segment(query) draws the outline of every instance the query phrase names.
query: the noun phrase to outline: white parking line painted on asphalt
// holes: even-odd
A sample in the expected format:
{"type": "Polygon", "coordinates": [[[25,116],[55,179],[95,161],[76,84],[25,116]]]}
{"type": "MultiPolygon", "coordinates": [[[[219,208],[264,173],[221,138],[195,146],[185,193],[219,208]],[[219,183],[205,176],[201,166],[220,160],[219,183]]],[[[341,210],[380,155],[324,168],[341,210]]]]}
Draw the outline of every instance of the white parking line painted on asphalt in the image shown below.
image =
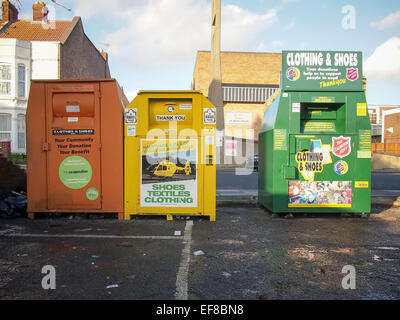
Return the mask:
{"type": "Polygon", "coordinates": [[[30,238],[28,237],[39,238],[84,238],[91,239],[89,238],[96,239],[136,239],[159,240],[174,240],[185,239],[181,236],[130,236],[108,235],[76,235],[72,234],[68,235],[64,234],[13,234],[0,234],[0,237],[17,237],[24,238],[22,237],[30,238]]]}
{"type": "Polygon", "coordinates": [[[183,240],[184,246],[181,256],[181,260],[180,265],[178,271],[176,283],[176,290],[175,294],[176,300],[188,300],[188,276],[190,260],[192,238],[192,234],[193,222],[192,220],[186,222],[183,240]]]}

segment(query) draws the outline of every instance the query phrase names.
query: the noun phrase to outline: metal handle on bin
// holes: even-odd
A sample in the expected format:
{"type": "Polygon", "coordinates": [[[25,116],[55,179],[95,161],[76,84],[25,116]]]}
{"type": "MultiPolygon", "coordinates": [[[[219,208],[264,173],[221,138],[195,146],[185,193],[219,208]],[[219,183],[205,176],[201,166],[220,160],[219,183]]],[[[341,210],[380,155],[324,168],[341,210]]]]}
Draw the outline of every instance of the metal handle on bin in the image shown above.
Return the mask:
{"type": "Polygon", "coordinates": [[[50,144],[48,142],[44,142],[42,147],[42,151],[46,152],[49,151],[50,147],[50,144]]]}

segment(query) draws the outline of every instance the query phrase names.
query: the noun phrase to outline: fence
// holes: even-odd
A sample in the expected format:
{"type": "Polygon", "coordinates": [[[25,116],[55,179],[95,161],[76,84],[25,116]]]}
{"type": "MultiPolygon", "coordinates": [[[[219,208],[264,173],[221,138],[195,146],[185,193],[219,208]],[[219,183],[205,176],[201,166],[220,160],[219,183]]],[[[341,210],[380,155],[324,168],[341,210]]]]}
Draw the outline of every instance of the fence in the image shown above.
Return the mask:
{"type": "Polygon", "coordinates": [[[395,154],[399,154],[400,156],[400,143],[387,143],[389,144],[381,143],[372,143],[372,153],[377,152],[381,152],[395,154]]]}

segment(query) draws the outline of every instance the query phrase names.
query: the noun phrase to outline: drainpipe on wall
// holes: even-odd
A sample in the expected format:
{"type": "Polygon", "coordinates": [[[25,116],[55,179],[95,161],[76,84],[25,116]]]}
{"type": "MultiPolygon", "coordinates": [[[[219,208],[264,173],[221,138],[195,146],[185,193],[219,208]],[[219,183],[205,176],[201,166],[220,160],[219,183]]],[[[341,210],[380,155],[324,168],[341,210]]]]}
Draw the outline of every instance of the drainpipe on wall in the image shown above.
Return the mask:
{"type": "Polygon", "coordinates": [[[0,155],[1,155],[7,159],[9,159],[11,154],[11,142],[9,141],[2,141],[4,142],[0,142],[0,148],[1,146],[0,152],[1,150],[0,155]]]}
{"type": "Polygon", "coordinates": [[[59,41],[58,46],[58,79],[61,79],[61,44],[59,41]]]}

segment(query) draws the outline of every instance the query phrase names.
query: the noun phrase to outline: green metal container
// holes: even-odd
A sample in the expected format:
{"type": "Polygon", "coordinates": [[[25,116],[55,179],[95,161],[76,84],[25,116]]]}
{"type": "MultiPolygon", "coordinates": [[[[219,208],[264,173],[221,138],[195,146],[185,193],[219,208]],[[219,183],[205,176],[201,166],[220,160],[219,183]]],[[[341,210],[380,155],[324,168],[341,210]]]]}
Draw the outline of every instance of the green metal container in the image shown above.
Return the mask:
{"type": "Polygon", "coordinates": [[[259,203],[273,212],[348,212],[369,213],[371,206],[371,129],[363,85],[362,52],[312,52],[284,51],[283,58],[281,92],[265,113],[259,136],[259,203]]]}

